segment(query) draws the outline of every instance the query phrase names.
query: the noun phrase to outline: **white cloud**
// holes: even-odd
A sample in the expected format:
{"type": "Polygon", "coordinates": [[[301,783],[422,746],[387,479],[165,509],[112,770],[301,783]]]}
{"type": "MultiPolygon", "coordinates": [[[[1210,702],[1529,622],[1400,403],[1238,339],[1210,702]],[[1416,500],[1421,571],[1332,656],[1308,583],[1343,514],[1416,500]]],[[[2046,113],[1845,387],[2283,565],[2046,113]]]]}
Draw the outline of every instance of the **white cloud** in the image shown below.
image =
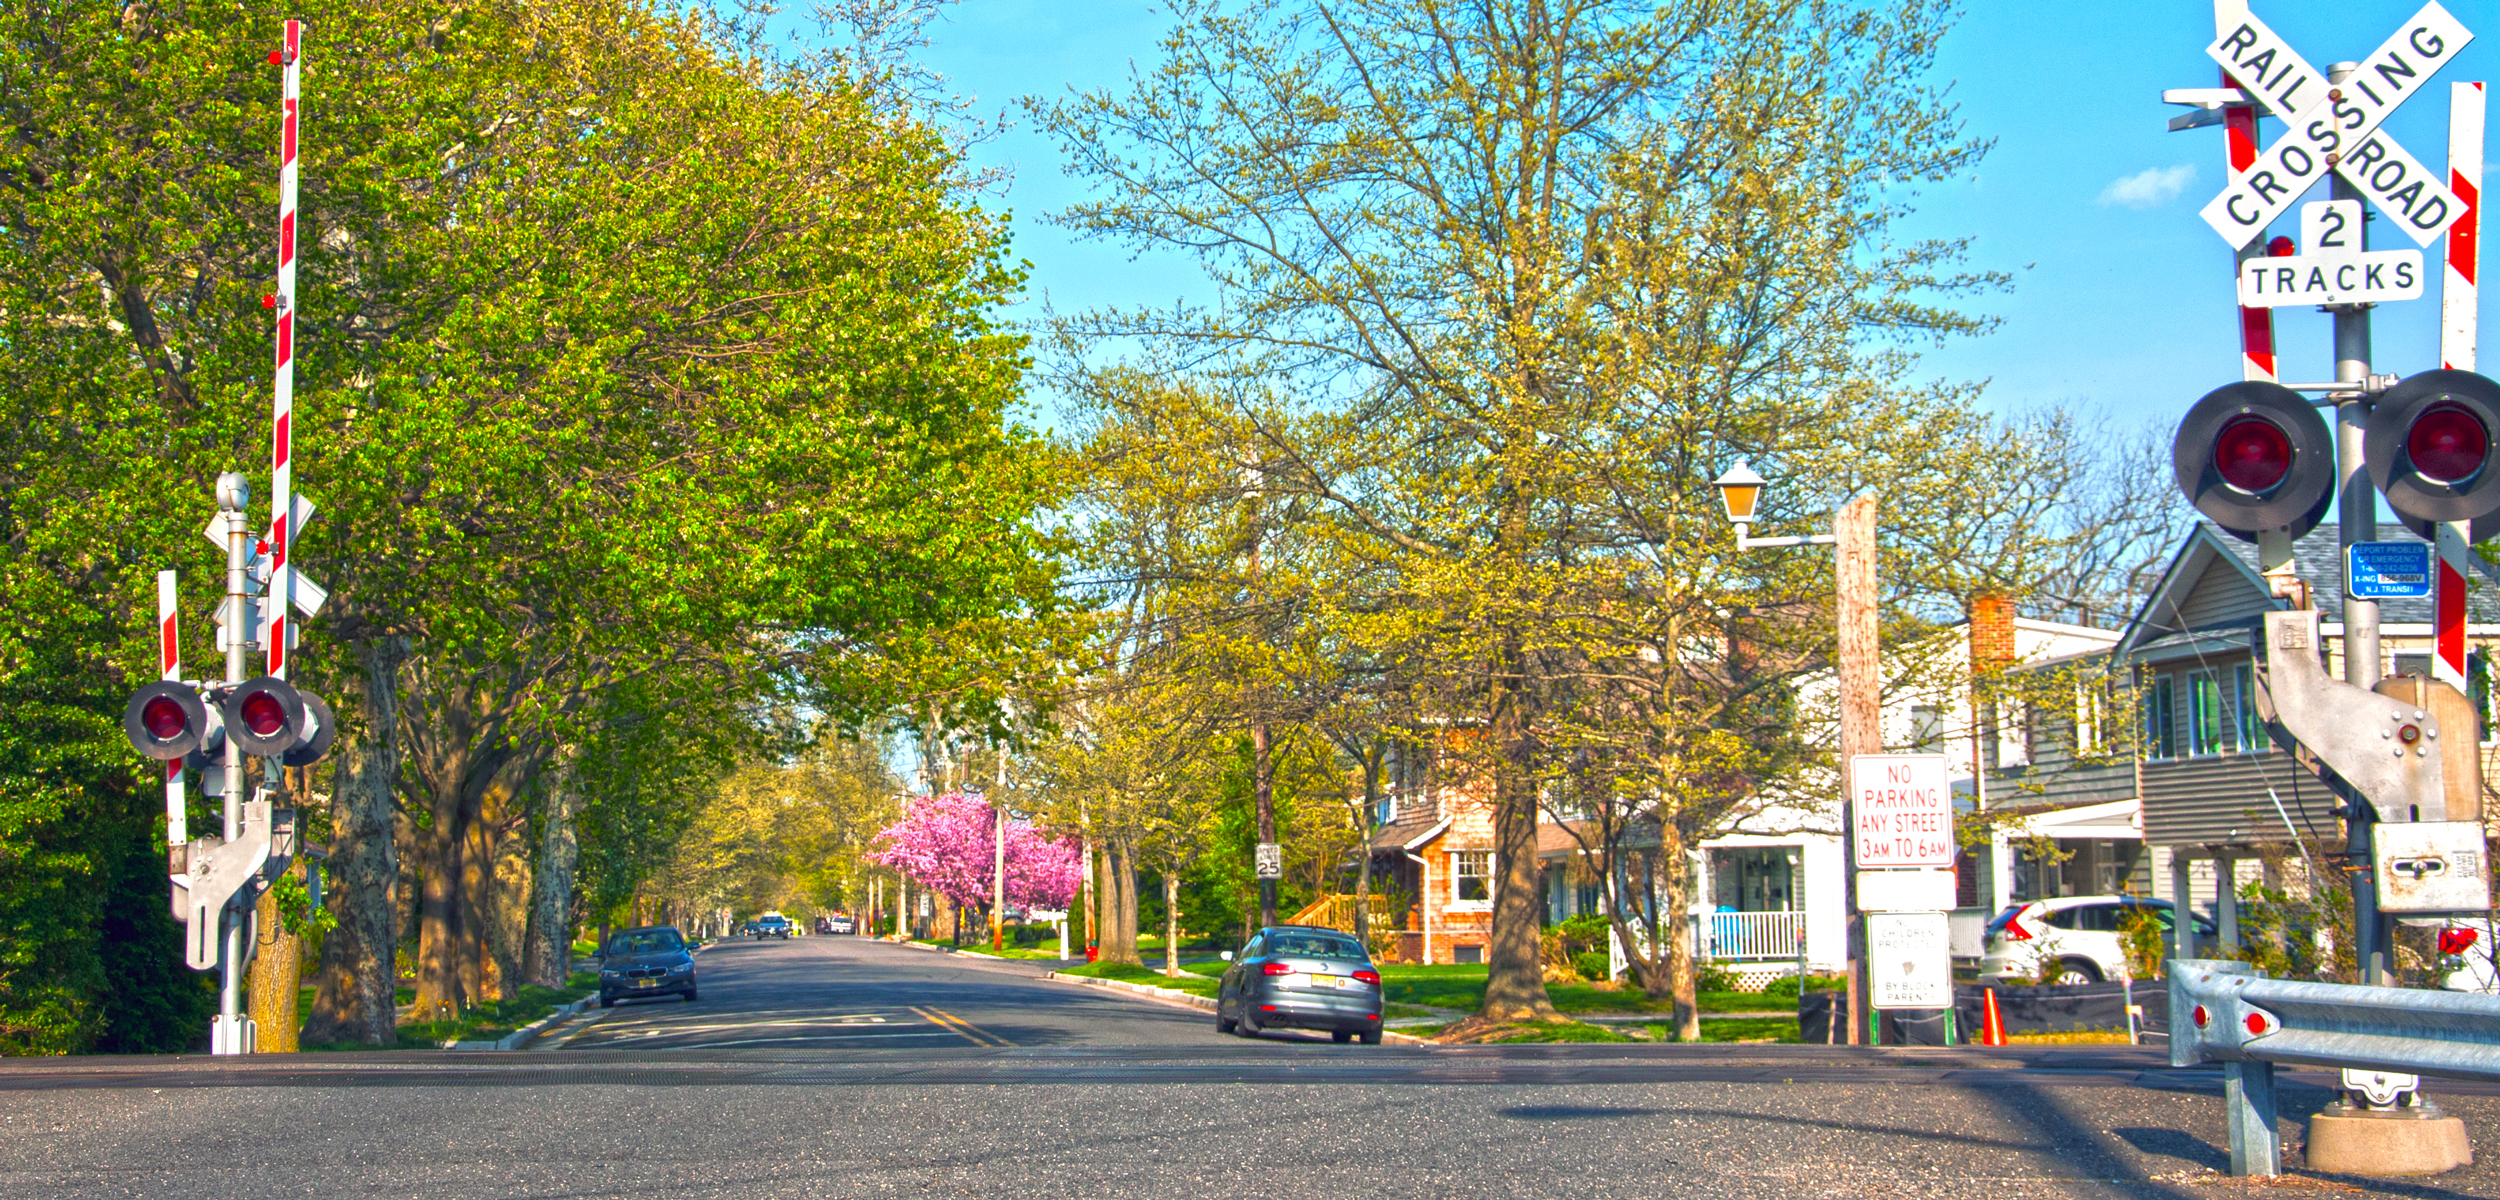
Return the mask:
{"type": "Polygon", "coordinates": [[[2191,163],[2164,168],[2152,168],[2117,179],[2104,188],[2095,203],[2105,207],[2115,205],[2142,210],[2159,207],[2178,195],[2194,180],[2197,171],[2191,163]]]}

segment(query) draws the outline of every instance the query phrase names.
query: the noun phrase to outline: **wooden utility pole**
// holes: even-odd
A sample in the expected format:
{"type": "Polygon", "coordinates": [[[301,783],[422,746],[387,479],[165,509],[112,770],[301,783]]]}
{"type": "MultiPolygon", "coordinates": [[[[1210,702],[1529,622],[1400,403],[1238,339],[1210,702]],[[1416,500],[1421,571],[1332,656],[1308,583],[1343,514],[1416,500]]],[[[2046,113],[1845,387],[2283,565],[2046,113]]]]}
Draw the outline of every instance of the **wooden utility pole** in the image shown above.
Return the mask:
{"type": "Polygon", "coordinates": [[[1841,814],[1845,849],[1843,895],[1847,923],[1848,1044],[1860,1045],[1863,1020],[1871,1013],[1865,964],[1865,926],[1857,907],[1854,802],[1850,792],[1851,766],[1857,756],[1881,754],[1877,560],[1877,502],[1873,494],[1862,494],[1844,503],[1835,513],[1833,528],[1836,541],[1837,672],[1839,699],[1839,765],[1843,799],[1841,814]]]}
{"type": "MultiPolygon", "coordinates": [[[[1263,844],[1277,843],[1273,796],[1273,757],[1270,725],[1262,719],[1252,729],[1254,756],[1254,790],[1258,839],[1263,844]]],[[[1262,877],[1259,882],[1260,923],[1263,927],[1277,924],[1278,880],[1262,877]]]]}

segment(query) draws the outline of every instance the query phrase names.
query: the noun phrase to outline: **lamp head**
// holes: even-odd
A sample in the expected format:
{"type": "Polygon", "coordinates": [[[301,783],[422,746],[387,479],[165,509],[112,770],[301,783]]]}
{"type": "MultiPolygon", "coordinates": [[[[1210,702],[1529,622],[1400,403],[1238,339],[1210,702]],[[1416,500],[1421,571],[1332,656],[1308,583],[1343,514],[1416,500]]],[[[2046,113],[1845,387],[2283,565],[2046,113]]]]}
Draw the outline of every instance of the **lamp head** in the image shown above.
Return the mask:
{"type": "Polygon", "coordinates": [[[1759,503],[1766,481],[1741,460],[1714,482],[1721,494],[1729,519],[1740,526],[1752,523],[1755,519],[1759,503]]]}

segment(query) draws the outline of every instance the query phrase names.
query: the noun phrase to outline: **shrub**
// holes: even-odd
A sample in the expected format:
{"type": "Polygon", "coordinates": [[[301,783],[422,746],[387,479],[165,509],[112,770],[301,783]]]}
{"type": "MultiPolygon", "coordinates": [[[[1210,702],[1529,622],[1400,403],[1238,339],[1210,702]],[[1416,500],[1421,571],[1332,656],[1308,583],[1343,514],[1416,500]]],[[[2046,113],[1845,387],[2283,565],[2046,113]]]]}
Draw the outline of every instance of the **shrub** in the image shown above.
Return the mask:
{"type": "Polygon", "coordinates": [[[1584,951],[1572,956],[1570,962],[1571,967],[1584,978],[1592,980],[1603,980],[1608,978],[1609,957],[1604,951],[1584,951]]]}
{"type": "Polygon", "coordinates": [[[1696,965],[1696,992],[1731,992],[1740,990],[1738,977],[1732,972],[1712,961],[1704,961],[1696,965]]]}

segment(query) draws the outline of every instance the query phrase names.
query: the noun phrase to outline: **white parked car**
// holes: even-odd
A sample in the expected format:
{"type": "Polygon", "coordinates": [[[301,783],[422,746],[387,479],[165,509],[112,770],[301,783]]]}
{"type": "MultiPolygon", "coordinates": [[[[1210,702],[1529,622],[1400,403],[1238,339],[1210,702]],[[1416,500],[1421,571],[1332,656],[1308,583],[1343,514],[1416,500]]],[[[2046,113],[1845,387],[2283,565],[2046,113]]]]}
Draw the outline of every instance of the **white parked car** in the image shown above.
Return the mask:
{"type": "MultiPolygon", "coordinates": [[[[2031,983],[2043,980],[2062,985],[2090,984],[2121,978],[2128,970],[2120,933],[2121,917],[2132,911],[2151,911],[2160,922],[2167,938],[2173,919],[2170,901],[2137,897],[2102,895],[2019,902],[1999,913],[1986,926],[1978,981],[1991,984],[2031,983]]],[[[2195,916],[2195,932],[2200,941],[2216,936],[2211,920],[2195,916]]]]}

